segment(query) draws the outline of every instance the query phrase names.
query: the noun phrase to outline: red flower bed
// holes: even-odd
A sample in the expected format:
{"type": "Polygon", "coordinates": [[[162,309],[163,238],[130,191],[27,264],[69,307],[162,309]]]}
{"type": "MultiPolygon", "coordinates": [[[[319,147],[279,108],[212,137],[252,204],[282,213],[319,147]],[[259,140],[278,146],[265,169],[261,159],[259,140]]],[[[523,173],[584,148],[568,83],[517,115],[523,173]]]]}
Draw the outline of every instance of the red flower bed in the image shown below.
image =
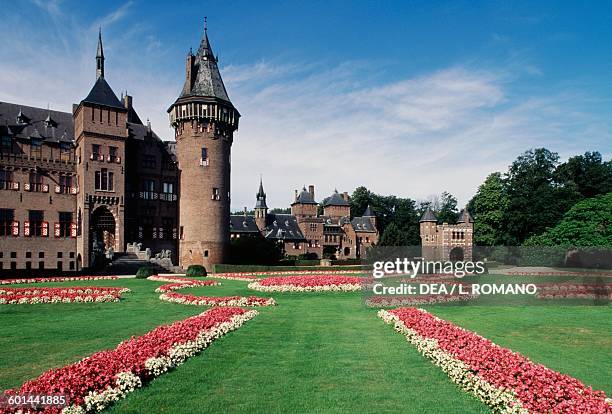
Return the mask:
{"type": "Polygon", "coordinates": [[[106,302],[119,301],[122,293],[131,291],[127,288],[111,287],[90,287],[46,288],[0,288],[0,304],[26,304],[49,303],[99,302],[106,302]]]}
{"type": "Polygon", "coordinates": [[[272,291],[291,292],[299,292],[314,291],[318,292],[329,291],[352,291],[361,290],[364,278],[334,275],[326,275],[324,276],[314,275],[312,276],[298,276],[276,277],[261,279],[248,285],[249,288],[261,291],[272,292],[272,291]]]}
{"type": "Polygon", "coordinates": [[[148,280],[157,281],[168,282],[172,282],[172,283],[160,286],[154,292],[160,293],[164,293],[169,292],[175,290],[184,289],[193,287],[204,286],[211,286],[218,285],[218,282],[211,280],[206,280],[192,279],[174,276],[152,276],[147,278],[148,280]]]}
{"type": "Polygon", "coordinates": [[[114,280],[119,278],[116,276],[72,276],[70,277],[59,277],[37,278],[28,278],[8,279],[0,280],[0,285],[13,284],[38,283],[57,282],[79,281],[96,280],[114,280]]]}
{"type": "Polygon", "coordinates": [[[561,284],[557,284],[537,285],[538,290],[537,297],[541,299],[595,299],[608,300],[612,299],[612,283],[598,285],[596,284],[575,284],[563,283],[561,284]]]}
{"type": "Polygon", "coordinates": [[[171,292],[160,295],[160,299],[166,301],[174,303],[194,305],[205,306],[244,306],[248,307],[261,306],[272,306],[276,304],[273,298],[268,298],[253,296],[244,297],[240,296],[230,296],[220,297],[200,296],[188,295],[171,292]]]}
{"type": "MultiPolygon", "coordinates": [[[[444,359],[438,352],[446,353],[469,368],[464,374],[453,372],[448,375],[461,376],[459,382],[474,376],[499,390],[510,391],[517,399],[522,407],[530,412],[539,413],[568,413],[579,414],[612,413],[612,408],[603,391],[594,391],[576,379],[557,372],[531,361],[523,355],[497,345],[485,338],[440,319],[423,310],[412,308],[400,308],[386,313],[394,316],[403,326],[409,330],[408,335],[426,353],[440,366],[450,362],[439,362],[444,359]],[[436,350],[432,344],[431,340],[435,340],[436,350]]],[[[500,404],[500,400],[495,400],[489,405],[500,404]]],[[[505,403],[512,408],[512,401],[505,403]]]]}
{"type": "MultiPolygon", "coordinates": [[[[49,370],[33,380],[24,383],[19,389],[9,390],[8,394],[65,394],[74,412],[78,412],[79,407],[87,411],[98,411],[132,391],[143,383],[181,363],[187,358],[197,353],[216,338],[238,327],[247,320],[255,316],[256,311],[248,311],[238,308],[213,308],[203,313],[169,325],[160,326],[139,337],[134,337],[118,345],[115,349],[97,352],[79,362],[57,369],[49,370]]],[[[62,408],[55,406],[47,406],[43,412],[50,413],[59,413],[62,408]]]]}

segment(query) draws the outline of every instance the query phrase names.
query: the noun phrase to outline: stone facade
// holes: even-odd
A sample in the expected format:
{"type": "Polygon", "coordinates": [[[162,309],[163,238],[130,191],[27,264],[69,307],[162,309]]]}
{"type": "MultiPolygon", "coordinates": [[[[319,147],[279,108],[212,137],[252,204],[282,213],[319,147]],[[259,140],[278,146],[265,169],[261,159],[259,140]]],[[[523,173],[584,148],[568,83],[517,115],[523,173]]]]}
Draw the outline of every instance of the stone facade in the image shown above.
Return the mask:
{"type": "Polygon", "coordinates": [[[100,34],[96,59],[96,80],[89,94],[69,113],[0,102],[0,265],[2,270],[19,270],[23,269],[75,271],[94,266],[98,261],[124,251],[128,242],[141,243],[155,252],[169,249],[175,252],[178,239],[178,170],[174,153],[174,143],[162,141],[151,129],[150,124],[144,126],[132,105],[132,97],[125,95],[119,100],[104,78],[104,56],[100,34]]]}
{"type": "Polygon", "coordinates": [[[304,187],[301,192],[295,191],[295,198],[291,206],[291,214],[269,214],[262,182],[256,195],[256,203],[253,217],[246,214],[231,216],[231,237],[262,237],[282,243],[286,256],[302,256],[311,255],[316,257],[333,256],[339,260],[364,258],[367,248],[378,242],[379,235],[376,217],[369,206],[361,217],[350,218],[350,207],[348,193],[340,194],[336,191],[322,202],[323,215],[318,214],[319,205],[315,200],[314,186],[304,187]]]}
{"type": "Polygon", "coordinates": [[[422,243],[422,256],[428,261],[467,260],[472,260],[474,221],[466,208],[459,213],[459,218],[457,224],[453,224],[445,223],[439,224],[437,218],[431,209],[427,210],[420,219],[420,235],[422,243]]]}

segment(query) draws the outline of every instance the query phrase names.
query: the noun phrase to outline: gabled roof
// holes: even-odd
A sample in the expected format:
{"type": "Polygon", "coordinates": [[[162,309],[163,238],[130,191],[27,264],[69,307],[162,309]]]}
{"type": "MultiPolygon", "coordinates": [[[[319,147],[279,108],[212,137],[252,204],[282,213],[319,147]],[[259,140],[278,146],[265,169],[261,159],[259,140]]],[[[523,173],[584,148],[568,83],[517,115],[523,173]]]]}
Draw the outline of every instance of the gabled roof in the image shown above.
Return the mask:
{"type": "Polygon", "coordinates": [[[192,74],[193,82],[189,79],[186,79],[183,89],[178,99],[194,96],[216,98],[231,103],[220,74],[217,64],[217,59],[214,55],[207,34],[206,29],[203,37],[196,55],[192,74]]]}
{"type": "Polygon", "coordinates": [[[264,230],[264,237],[268,239],[284,240],[289,241],[306,241],[298,225],[296,217],[294,215],[286,214],[269,214],[266,218],[266,227],[264,230]]]}
{"type": "Polygon", "coordinates": [[[352,219],[351,224],[353,228],[356,232],[376,232],[376,228],[373,225],[371,221],[368,217],[356,217],[352,219]]]}
{"type": "Polygon", "coordinates": [[[466,207],[459,213],[458,223],[473,223],[474,221],[472,217],[466,207]]]}
{"type": "Polygon", "coordinates": [[[254,217],[250,215],[230,215],[230,233],[259,233],[259,230],[256,224],[254,217]]]}
{"type": "Polygon", "coordinates": [[[324,200],[323,205],[326,206],[350,206],[349,202],[344,199],[344,197],[335,190],[333,194],[329,197],[324,200]]]}
{"type": "Polygon", "coordinates": [[[426,211],[423,214],[420,220],[420,222],[437,222],[437,218],[434,213],[429,206],[426,211]]]}
{"type": "Polygon", "coordinates": [[[292,204],[317,204],[310,193],[306,188],[307,187],[303,187],[302,191],[300,192],[295,200],[292,204]]]}
{"type": "Polygon", "coordinates": [[[93,87],[85,99],[80,103],[86,103],[98,105],[119,109],[126,109],[119,100],[111,88],[103,77],[99,77],[96,81],[93,87]]]}

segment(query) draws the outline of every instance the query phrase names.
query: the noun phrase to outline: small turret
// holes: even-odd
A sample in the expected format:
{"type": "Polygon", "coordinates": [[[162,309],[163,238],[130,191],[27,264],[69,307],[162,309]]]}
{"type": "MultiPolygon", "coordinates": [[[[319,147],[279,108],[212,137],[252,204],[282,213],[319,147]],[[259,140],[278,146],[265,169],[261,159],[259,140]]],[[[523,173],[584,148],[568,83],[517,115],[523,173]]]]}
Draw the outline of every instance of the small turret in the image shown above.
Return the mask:
{"type": "Polygon", "coordinates": [[[260,230],[265,228],[268,208],[266,202],[266,195],[264,191],[262,179],[260,177],[260,182],[259,189],[256,195],[255,216],[255,220],[257,225],[260,230]]]}

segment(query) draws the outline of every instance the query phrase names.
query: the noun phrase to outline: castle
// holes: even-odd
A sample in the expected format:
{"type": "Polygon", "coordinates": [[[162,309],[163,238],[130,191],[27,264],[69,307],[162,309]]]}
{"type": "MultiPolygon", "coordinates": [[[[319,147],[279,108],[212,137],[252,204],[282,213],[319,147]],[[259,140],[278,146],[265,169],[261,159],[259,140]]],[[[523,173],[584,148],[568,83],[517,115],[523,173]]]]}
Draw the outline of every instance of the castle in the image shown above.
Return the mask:
{"type": "Polygon", "coordinates": [[[291,207],[291,214],[276,214],[268,212],[263,184],[260,180],[253,216],[245,214],[231,216],[231,238],[259,236],[282,244],[283,250],[288,256],[322,258],[326,255],[340,259],[356,259],[365,257],[367,248],[378,242],[379,234],[377,226],[377,218],[369,205],[361,216],[351,218],[348,192],[340,194],[336,191],[322,201],[323,215],[318,215],[318,204],[315,200],[314,186],[305,187],[299,192],[295,189],[295,197],[291,207]]]}
{"type": "Polygon", "coordinates": [[[453,261],[472,260],[473,246],[473,239],[474,221],[466,207],[460,213],[456,224],[443,223],[439,224],[437,218],[429,206],[420,219],[420,233],[422,249],[422,255],[425,260],[434,261],[444,261],[449,260],[453,261]]]}

